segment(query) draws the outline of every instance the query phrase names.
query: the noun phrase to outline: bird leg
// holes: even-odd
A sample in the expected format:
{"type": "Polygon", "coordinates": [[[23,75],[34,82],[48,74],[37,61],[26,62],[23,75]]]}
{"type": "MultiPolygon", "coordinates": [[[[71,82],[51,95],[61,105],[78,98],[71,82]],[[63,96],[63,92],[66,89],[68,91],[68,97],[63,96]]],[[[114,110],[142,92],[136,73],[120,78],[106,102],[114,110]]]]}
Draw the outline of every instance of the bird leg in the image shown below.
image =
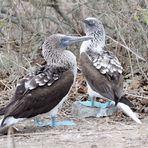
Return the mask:
{"type": "Polygon", "coordinates": [[[104,102],[100,102],[96,101],[96,97],[94,96],[92,97],[88,97],[90,98],[86,101],[80,101],[80,105],[81,104],[88,107],[92,107],[103,108],[107,108],[113,105],[112,101],[108,101],[103,103],[104,102]]]}
{"type": "MultiPolygon", "coordinates": [[[[49,126],[54,127],[56,126],[56,116],[51,116],[51,125],[49,126]]],[[[50,122],[49,121],[49,123],[50,123],[50,122]]]]}
{"type": "Polygon", "coordinates": [[[48,125],[52,127],[63,126],[72,126],[77,125],[72,121],[67,120],[61,121],[56,121],[56,117],[55,116],[51,116],[51,122],[47,123],[50,124],[48,125]]]}
{"type": "Polygon", "coordinates": [[[91,101],[91,107],[94,107],[95,103],[96,97],[93,96],[90,101],[91,101]]]}
{"type": "Polygon", "coordinates": [[[35,117],[34,122],[35,126],[38,127],[43,127],[48,126],[55,127],[56,125],[56,116],[51,116],[51,121],[46,122],[46,121],[41,120],[37,117],[35,117]]]}
{"type": "Polygon", "coordinates": [[[35,117],[34,122],[35,126],[38,127],[43,127],[48,126],[55,127],[55,117],[53,117],[55,116],[51,117],[51,121],[49,122],[48,122],[41,120],[37,117],[35,117]]]}

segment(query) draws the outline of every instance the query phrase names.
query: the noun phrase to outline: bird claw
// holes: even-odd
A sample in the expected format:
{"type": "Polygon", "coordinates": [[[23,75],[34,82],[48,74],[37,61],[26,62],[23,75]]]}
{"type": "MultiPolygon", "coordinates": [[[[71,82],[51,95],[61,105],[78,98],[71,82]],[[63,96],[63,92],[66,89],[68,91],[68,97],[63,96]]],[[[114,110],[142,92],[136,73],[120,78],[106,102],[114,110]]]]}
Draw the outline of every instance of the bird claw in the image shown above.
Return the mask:
{"type": "Polygon", "coordinates": [[[113,105],[112,101],[109,101],[104,103],[100,103],[100,102],[93,101],[93,103],[92,102],[91,100],[89,101],[88,99],[87,101],[80,101],[80,104],[84,105],[84,106],[87,106],[87,107],[107,108],[113,105]],[[93,105],[92,105],[93,104],[93,105]]]}

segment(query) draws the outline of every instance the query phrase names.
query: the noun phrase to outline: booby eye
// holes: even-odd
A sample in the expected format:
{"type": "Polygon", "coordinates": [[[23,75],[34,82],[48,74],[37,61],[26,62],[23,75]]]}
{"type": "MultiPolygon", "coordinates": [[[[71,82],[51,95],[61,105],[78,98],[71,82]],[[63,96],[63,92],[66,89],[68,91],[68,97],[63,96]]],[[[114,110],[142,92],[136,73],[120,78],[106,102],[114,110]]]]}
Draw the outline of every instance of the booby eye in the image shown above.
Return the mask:
{"type": "Polygon", "coordinates": [[[89,20],[89,25],[95,25],[95,21],[91,20],[90,22],[89,20]]]}
{"type": "Polygon", "coordinates": [[[90,26],[95,26],[95,21],[93,20],[84,20],[85,23],[90,26]]]}

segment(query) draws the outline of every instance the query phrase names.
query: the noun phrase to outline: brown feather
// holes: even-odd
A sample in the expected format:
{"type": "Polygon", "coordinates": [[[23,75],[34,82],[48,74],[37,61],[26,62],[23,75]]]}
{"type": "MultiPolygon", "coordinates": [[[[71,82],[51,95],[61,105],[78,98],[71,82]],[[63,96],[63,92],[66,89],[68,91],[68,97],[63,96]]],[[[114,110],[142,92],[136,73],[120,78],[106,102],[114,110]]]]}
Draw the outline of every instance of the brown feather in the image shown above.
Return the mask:
{"type": "Polygon", "coordinates": [[[116,73],[115,77],[114,75],[111,76],[107,74],[103,74],[98,70],[100,69],[96,69],[92,62],[89,58],[86,53],[82,53],[80,57],[80,60],[82,68],[83,73],[85,76],[89,84],[94,91],[98,92],[98,93],[106,98],[110,99],[116,102],[118,102],[122,94],[123,83],[123,79],[121,74],[117,73],[116,73]]]}
{"type": "Polygon", "coordinates": [[[22,87],[24,91],[24,81],[22,81],[22,85],[18,87],[17,87],[14,99],[8,105],[5,109],[5,120],[8,116],[12,116],[15,118],[29,118],[37,115],[40,114],[48,112],[54,108],[63,98],[65,96],[66,96],[70,89],[73,83],[74,77],[72,71],[68,70],[66,71],[61,73],[60,77],[58,80],[54,81],[52,85],[50,86],[45,85],[43,86],[37,87],[37,88],[24,93],[21,93],[20,91],[22,87]],[[64,85],[64,89],[63,87],[64,85]]]}

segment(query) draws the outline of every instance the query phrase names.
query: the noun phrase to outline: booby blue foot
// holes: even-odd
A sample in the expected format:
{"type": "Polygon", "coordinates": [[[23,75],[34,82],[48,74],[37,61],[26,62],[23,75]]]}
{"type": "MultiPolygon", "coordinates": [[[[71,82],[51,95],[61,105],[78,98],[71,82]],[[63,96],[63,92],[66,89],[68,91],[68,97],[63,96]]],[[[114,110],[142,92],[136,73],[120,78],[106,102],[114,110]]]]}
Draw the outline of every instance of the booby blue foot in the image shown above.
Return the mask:
{"type": "Polygon", "coordinates": [[[76,125],[73,121],[67,120],[63,121],[56,121],[55,120],[54,125],[52,121],[46,122],[40,122],[37,124],[35,125],[38,127],[44,127],[49,126],[53,127],[62,126],[75,126],[76,125]]]}
{"type": "Polygon", "coordinates": [[[81,104],[88,107],[92,107],[103,108],[107,108],[113,105],[112,101],[110,101],[103,103],[92,100],[88,100],[86,101],[80,101],[80,105],[81,104]]]}
{"type": "Polygon", "coordinates": [[[51,127],[64,126],[75,126],[76,124],[72,121],[68,120],[62,121],[55,121],[55,120],[53,117],[51,121],[42,121],[38,119],[35,119],[34,122],[36,127],[45,127],[50,126],[51,127]]]}

